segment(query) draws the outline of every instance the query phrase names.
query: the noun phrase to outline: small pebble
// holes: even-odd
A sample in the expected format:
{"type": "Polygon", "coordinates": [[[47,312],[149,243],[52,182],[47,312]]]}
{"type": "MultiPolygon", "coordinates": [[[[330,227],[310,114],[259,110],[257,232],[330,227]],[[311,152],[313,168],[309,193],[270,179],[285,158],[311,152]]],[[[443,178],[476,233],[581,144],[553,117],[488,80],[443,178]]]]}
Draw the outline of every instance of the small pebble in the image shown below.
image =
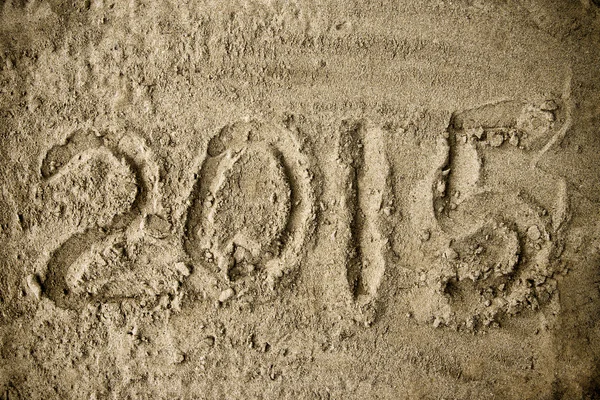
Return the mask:
{"type": "Polygon", "coordinates": [[[214,346],[215,342],[215,337],[213,336],[207,336],[201,341],[202,346],[206,348],[214,346]]]}
{"type": "Polygon", "coordinates": [[[235,260],[233,256],[229,255],[225,255],[219,259],[218,265],[219,269],[223,272],[228,272],[235,264],[235,260]]]}
{"type": "Polygon", "coordinates": [[[190,275],[190,271],[186,264],[183,262],[176,262],[174,266],[176,270],[186,277],[190,275]]]}
{"type": "Polygon", "coordinates": [[[250,256],[249,252],[244,248],[240,246],[236,246],[234,251],[233,254],[234,259],[236,263],[240,263],[245,260],[250,256]]]}
{"type": "Polygon", "coordinates": [[[543,114],[544,118],[549,122],[554,122],[556,118],[553,112],[545,111],[543,114]]]}
{"type": "Polygon", "coordinates": [[[492,133],[488,140],[490,146],[495,147],[499,147],[503,144],[504,140],[503,134],[501,133],[495,132],[497,133],[492,133]]]}
{"type": "Polygon", "coordinates": [[[536,225],[533,225],[529,227],[527,231],[527,235],[531,240],[536,241],[540,239],[541,235],[541,233],[539,229],[536,225]]]}
{"type": "Polygon", "coordinates": [[[227,301],[232,297],[235,295],[235,291],[231,288],[229,288],[221,292],[218,299],[220,303],[223,303],[227,301]]]}
{"type": "Polygon", "coordinates": [[[450,248],[448,248],[444,253],[444,257],[449,260],[454,260],[458,259],[458,254],[454,249],[450,248]]]}
{"type": "Polygon", "coordinates": [[[443,180],[439,180],[437,184],[437,192],[441,194],[445,193],[446,187],[446,182],[443,180]]]}
{"type": "Polygon", "coordinates": [[[178,350],[176,350],[173,355],[173,363],[175,364],[179,364],[185,361],[185,355],[182,351],[178,350]]]}

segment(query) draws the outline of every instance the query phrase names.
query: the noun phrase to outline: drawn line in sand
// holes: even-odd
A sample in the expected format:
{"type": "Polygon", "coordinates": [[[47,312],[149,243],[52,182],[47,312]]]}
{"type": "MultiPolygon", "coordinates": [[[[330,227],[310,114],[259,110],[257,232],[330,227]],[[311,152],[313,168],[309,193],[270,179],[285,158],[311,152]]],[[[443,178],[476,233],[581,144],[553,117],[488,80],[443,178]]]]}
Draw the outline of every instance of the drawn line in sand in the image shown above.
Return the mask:
{"type": "Polygon", "coordinates": [[[97,243],[102,242],[132,226],[138,226],[145,215],[151,214],[156,205],[155,191],[158,180],[158,168],[151,158],[145,145],[142,140],[132,136],[124,136],[117,139],[100,136],[91,131],[77,130],[62,144],[53,146],[47,153],[42,163],[40,170],[45,186],[71,173],[76,166],[87,162],[95,157],[104,157],[115,163],[127,166],[133,174],[136,187],[135,199],[127,211],[115,215],[106,226],[88,228],[73,235],[51,254],[44,283],[44,294],[62,308],[80,310],[85,304],[98,298],[88,293],[81,293],[77,289],[77,272],[71,270],[77,261],[97,243]]]}
{"type": "Polygon", "coordinates": [[[385,222],[382,216],[388,208],[389,180],[390,169],[383,145],[383,133],[377,129],[368,129],[363,122],[353,122],[345,121],[341,128],[338,146],[338,159],[343,177],[340,181],[339,191],[342,195],[342,220],[347,222],[347,229],[342,235],[342,240],[346,249],[346,275],[349,291],[353,299],[360,305],[370,304],[375,298],[385,273],[388,241],[383,233],[382,228],[385,222]]]}
{"type": "Polygon", "coordinates": [[[575,105],[571,95],[572,89],[571,87],[572,83],[572,70],[569,68],[564,84],[562,95],[562,99],[564,103],[565,115],[565,121],[548,142],[539,152],[533,160],[533,166],[537,166],[541,158],[552,148],[562,143],[573,124],[572,116],[575,105]]]}
{"type": "Polygon", "coordinates": [[[542,304],[550,302],[556,289],[556,282],[552,276],[562,268],[558,261],[560,233],[568,221],[568,196],[564,180],[545,175],[532,161],[537,159],[552,145],[563,137],[570,124],[568,99],[534,104],[515,101],[506,101],[487,105],[453,114],[448,129],[439,144],[438,163],[430,175],[421,185],[414,208],[423,210],[422,201],[430,202],[430,215],[412,214],[420,217],[415,226],[430,229],[438,239],[432,242],[428,252],[441,254],[425,278],[430,289],[415,297],[418,303],[424,296],[435,297],[440,305],[426,317],[436,325],[454,325],[471,329],[482,324],[486,326],[496,323],[499,316],[515,314],[526,308],[536,309],[542,304]],[[542,179],[555,180],[557,189],[554,207],[548,212],[523,182],[535,182],[542,179]]]}
{"type": "Polygon", "coordinates": [[[285,128],[257,121],[249,121],[225,126],[208,144],[206,158],[202,163],[192,195],[192,199],[187,218],[184,248],[197,266],[201,266],[229,281],[264,273],[268,282],[272,285],[284,275],[291,275],[297,268],[316,225],[315,196],[313,173],[316,168],[312,161],[308,148],[292,131],[285,128]]]}

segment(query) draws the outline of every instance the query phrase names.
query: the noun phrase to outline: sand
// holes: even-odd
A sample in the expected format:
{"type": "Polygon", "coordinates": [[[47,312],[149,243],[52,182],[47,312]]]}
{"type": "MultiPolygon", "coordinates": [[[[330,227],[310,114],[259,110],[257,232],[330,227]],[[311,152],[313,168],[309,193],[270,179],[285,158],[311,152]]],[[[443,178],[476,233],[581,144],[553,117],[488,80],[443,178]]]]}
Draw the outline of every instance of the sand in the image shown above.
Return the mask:
{"type": "Polygon", "coordinates": [[[0,0],[0,399],[600,399],[600,3],[595,0],[282,1],[0,0]]]}

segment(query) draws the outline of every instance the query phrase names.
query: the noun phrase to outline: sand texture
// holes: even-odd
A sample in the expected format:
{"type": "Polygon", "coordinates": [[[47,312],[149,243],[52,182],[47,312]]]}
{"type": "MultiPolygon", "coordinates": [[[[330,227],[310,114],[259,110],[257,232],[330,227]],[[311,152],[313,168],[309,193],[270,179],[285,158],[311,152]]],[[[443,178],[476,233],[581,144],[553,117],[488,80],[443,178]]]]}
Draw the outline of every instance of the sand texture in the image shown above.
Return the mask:
{"type": "Polygon", "coordinates": [[[600,0],[380,0],[376,1],[242,0],[0,0],[0,399],[543,399],[600,399],[600,0]]]}

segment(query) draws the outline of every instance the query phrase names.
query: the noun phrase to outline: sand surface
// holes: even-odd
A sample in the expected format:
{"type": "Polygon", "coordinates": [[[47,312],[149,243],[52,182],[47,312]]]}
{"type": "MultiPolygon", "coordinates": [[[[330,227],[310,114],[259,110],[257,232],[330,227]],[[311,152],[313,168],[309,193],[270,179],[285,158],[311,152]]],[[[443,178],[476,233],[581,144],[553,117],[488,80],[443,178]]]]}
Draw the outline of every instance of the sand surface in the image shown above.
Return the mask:
{"type": "Polygon", "coordinates": [[[600,2],[596,0],[465,0],[291,1],[0,0],[0,399],[600,399],[600,2]]]}

